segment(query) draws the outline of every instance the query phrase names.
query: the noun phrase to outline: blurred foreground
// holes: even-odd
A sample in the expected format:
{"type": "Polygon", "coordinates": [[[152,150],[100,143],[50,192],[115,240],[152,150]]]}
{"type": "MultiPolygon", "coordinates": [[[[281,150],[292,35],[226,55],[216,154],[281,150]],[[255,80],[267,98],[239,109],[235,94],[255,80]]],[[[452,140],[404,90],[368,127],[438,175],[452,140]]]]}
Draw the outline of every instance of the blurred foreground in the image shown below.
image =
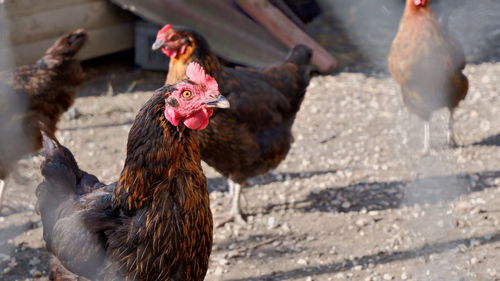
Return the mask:
{"type": "MultiPolygon", "coordinates": [[[[215,245],[208,280],[500,280],[500,270],[497,262],[500,257],[500,114],[500,64],[467,65],[466,72],[471,81],[470,94],[456,112],[457,132],[465,147],[454,150],[444,148],[446,120],[446,110],[436,114],[431,125],[437,127],[431,137],[434,147],[443,147],[422,158],[418,153],[422,143],[420,122],[403,107],[399,90],[390,78],[367,77],[362,74],[342,73],[335,77],[319,77],[312,81],[294,128],[295,142],[289,155],[274,173],[253,179],[251,188],[245,189],[243,207],[252,215],[247,226],[242,227],[231,224],[215,231],[215,245]]],[[[126,137],[137,110],[150,96],[151,92],[132,92],[138,88],[163,82],[160,74],[135,80],[134,73],[114,73],[124,81],[106,82],[109,77],[97,75],[91,72],[88,76],[94,80],[82,89],[83,94],[100,95],[77,98],[76,106],[61,123],[58,135],[61,142],[73,151],[82,169],[94,173],[105,182],[115,181],[123,165],[126,137]],[[117,92],[128,92],[113,96],[117,92]]],[[[0,219],[0,280],[47,280],[48,257],[43,250],[39,217],[34,210],[36,185],[41,181],[39,167],[42,157],[34,156],[22,160],[17,171],[8,181],[13,186],[6,192],[4,215],[0,219]]],[[[206,165],[214,214],[222,212],[229,207],[226,181],[206,165]]]]}

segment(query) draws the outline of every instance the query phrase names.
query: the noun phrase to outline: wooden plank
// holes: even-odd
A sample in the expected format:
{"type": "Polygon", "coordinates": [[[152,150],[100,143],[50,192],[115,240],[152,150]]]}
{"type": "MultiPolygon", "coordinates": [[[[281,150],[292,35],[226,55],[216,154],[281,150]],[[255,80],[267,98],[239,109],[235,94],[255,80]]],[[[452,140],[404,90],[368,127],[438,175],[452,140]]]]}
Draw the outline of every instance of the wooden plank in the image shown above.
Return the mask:
{"type": "MultiPolygon", "coordinates": [[[[10,51],[11,50],[4,50],[6,51],[0,53],[0,70],[3,69],[8,69],[12,68],[13,63],[12,60],[12,55],[10,51]]],[[[0,44],[6,40],[6,37],[4,36],[6,28],[6,25],[4,24],[5,20],[5,17],[2,17],[2,12],[0,6],[0,44]]]]}
{"type": "Polygon", "coordinates": [[[107,2],[104,0],[4,0],[3,7],[8,17],[23,16],[30,15],[39,12],[56,9],[67,6],[73,6],[77,4],[96,2],[107,2]]]}
{"type": "Polygon", "coordinates": [[[314,51],[312,61],[321,73],[329,73],[335,68],[337,63],[334,57],[329,53],[320,45],[299,28],[278,9],[266,0],[239,0],[237,2],[242,9],[258,22],[264,26],[282,42],[290,48],[298,44],[303,44],[308,46],[314,51]]]}
{"type": "Polygon", "coordinates": [[[160,25],[169,24],[187,26],[197,31],[205,37],[215,52],[225,58],[233,61],[256,66],[282,61],[286,56],[286,48],[266,30],[243,14],[230,0],[181,0],[110,0],[113,2],[150,21],[160,25]]]}
{"type": "Polygon", "coordinates": [[[83,60],[113,53],[124,50],[129,49],[134,47],[134,26],[135,22],[128,22],[89,31],[89,41],[79,54],[78,57],[83,60]]]}
{"type": "MultiPolygon", "coordinates": [[[[78,56],[82,60],[108,54],[127,49],[132,48],[134,43],[134,22],[129,22],[92,30],[87,30],[89,34],[89,40],[88,42],[81,51],[78,56]]],[[[34,63],[42,56],[45,51],[58,37],[54,37],[43,40],[15,46],[14,48],[0,48],[0,66],[3,67],[7,65],[12,61],[17,65],[23,64],[34,63]]]]}
{"type": "Polygon", "coordinates": [[[135,19],[131,15],[121,10],[117,7],[105,1],[92,1],[70,6],[64,6],[60,8],[38,12],[28,16],[7,18],[7,22],[10,32],[9,36],[10,44],[16,45],[21,44],[25,44],[59,36],[64,33],[78,28],[95,29],[113,25],[117,23],[125,22],[129,22],[135,19]]]}

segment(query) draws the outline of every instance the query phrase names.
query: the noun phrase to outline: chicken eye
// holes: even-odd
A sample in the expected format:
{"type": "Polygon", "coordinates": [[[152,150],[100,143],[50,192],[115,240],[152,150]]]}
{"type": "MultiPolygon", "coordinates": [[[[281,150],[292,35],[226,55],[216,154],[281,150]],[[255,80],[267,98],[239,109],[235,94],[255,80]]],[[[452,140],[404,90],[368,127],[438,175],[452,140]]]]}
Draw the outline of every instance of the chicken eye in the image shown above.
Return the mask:
{"type": "Polygon", "coordinates": [[[189,90],[184,90],[182,93],[182,97],[187,99],[192,97],[192,92],[189,90]]]}

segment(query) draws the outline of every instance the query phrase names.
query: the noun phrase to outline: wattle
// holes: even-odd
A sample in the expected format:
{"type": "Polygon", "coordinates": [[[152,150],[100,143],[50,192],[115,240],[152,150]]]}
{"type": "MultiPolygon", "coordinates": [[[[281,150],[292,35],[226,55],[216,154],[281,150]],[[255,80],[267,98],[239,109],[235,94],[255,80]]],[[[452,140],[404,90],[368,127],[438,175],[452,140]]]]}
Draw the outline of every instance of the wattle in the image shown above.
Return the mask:
{"type": "Polygon", "coordinates": [[[189,129],[196,130],[200,130],[204,129],[208,126],[209,122],[209,118],[212,114],[212,110],[200,110],[187,117],[183,122],[189,129]]]}
{"type": "Polygon", "coordinates": [[[161,50],[166,56],[171,57],[176,57],[177,55],[177,51],[174,51],[166,48],[162,48],[161,50]]]}

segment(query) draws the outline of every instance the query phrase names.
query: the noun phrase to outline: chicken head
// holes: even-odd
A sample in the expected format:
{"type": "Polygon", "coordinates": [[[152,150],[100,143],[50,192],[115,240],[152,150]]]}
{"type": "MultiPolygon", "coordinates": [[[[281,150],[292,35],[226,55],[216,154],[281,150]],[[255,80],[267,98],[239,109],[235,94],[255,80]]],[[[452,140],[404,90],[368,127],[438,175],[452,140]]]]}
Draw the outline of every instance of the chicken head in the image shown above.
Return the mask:
{"type": "Polygon", "coordinates": [[[46,54],[72,56],[76,54],[81,49],[88,38],[87,32],[82,29],[78,29],[71,32],[59,38],[46,52],[46,54]]]}
{"type": "Polygon", "coordinates": [[[212,77],[206,74],[204,69],[197,62],[193,62],[188,65],[186,73],[188,79],[180,82],[174,85],[167,85],[157,90],[159,92],[165,93],[165,109],[164,113],[165,117],[172,125],[177,126],[182,122],[187,128],[195,130],[201,130],[206,128],[213,113],[214,108],[229,108],[229,103],[225,97],[220,94],[216,80],[212,77]]]}
{"type": "Polygon", "coordinates": [[[169,57],[177,58],[182,55],[186,52],[189,45],[189,39],[181,34],[176,32],[172,25],[168,24],[158,31],[155,43],[152,45],[152,49],[155,50],[161,49],[164,54],[169,57]]]}

